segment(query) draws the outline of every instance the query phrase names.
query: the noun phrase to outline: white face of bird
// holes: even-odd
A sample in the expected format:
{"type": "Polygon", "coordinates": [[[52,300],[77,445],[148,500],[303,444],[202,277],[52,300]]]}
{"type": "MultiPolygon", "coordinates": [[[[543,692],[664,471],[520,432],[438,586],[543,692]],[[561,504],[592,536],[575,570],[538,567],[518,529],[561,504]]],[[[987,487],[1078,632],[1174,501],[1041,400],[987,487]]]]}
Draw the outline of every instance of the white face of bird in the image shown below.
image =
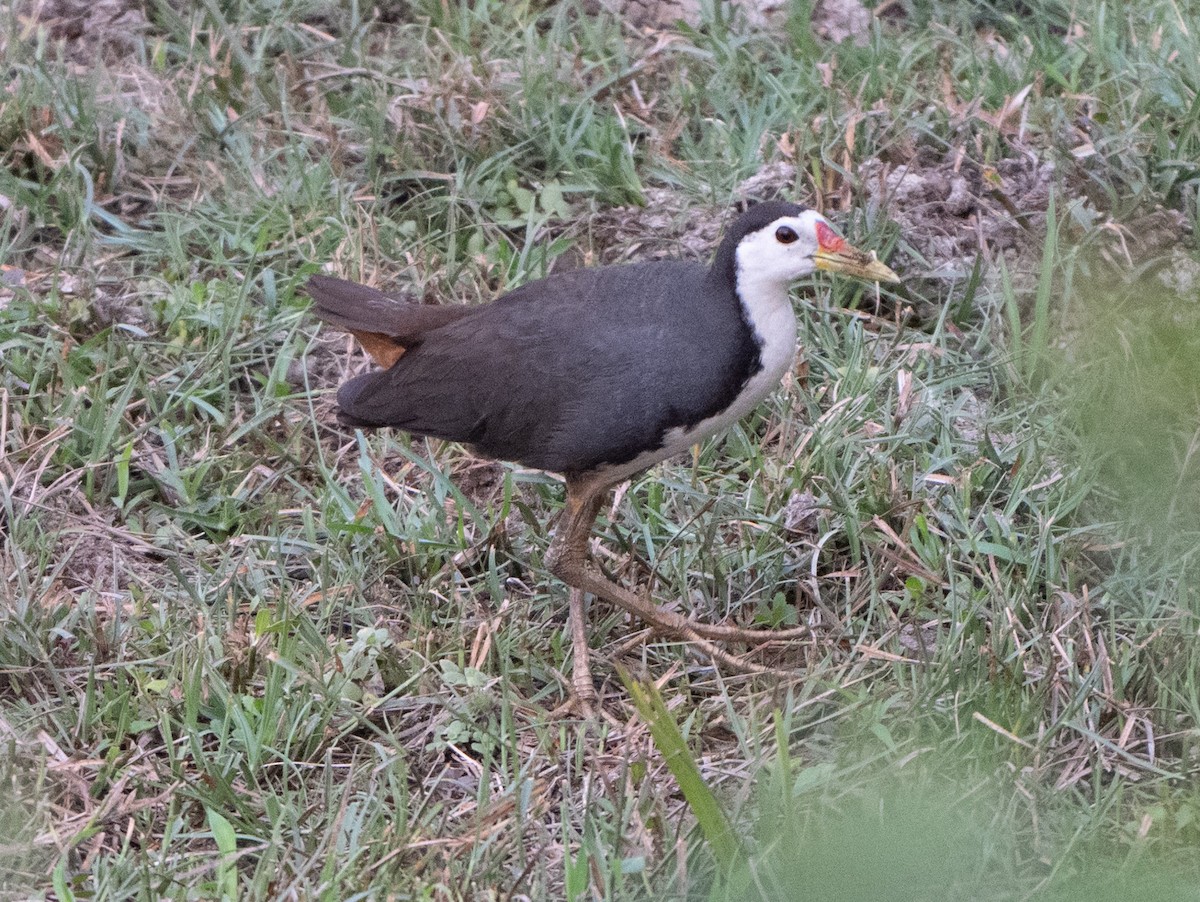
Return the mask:
{"type": "Polygon", "coordinates": [[[743,289],[755,286],[780,288],[819,269],[840,273],[863,280],[892,283],[901,281],[893,271],[870,254],[851,246],[820,213],[806,209],[798,215],[779,217],[766,226],[745,236],[739,243],[736,250],[740,285],[743,289]]]}

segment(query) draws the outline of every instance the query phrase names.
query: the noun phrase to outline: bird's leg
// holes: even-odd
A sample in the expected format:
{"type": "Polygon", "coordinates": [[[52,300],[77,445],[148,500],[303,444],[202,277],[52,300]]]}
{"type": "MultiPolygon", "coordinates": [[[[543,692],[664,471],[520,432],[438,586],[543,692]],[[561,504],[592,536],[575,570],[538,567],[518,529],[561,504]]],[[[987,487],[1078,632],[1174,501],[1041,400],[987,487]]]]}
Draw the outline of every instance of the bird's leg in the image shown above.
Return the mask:
{"type": "Polygon", "coordinates": [[[593,681],[589,656],[590,652],[587,635],[584,602],[584,591],[580,588],[570,587],[569,602],[569,626],[571,634],[573,653],[571,683],[573,693],[581,709],[579,713],[589,718],[594,716],[594,706],[600,701],[593,681]]]}
{"type": "MultiPolygon", "coordinates": [[[[749,628],[687,620],[685,620],[697,634],[710,640],[759,644],[768,641],[785,641],[811,637],[811,630],[807,627],[794,627],[779,629],[767,627],[757,628],[749,628]]],[[[653,604],[648,588],[641,598],[642,603],[652,607],[662,615],[670,616],[674,613],[653,604]]]]}
{"type": "Polygon", "coordinates": [[[726,630],[740,633],[735,638],[744,640],[743,635],[747,634],[753,637],[752,641],[760,640],[764,634],[760,631],[742,631],[735,628],[695,623],[674,612],[661,609],[652,603],[605,577],[592,561],[584,560],[572,574],[556,573],[564,582],[575,583],[583,590],[620,607],[665,635],[689,641],[708,656],[740,672],[755,673],[776,673],[772,669],[743,660],[727,652],[704,635],[714,632],[722,633],[721,638],[727,638],[726,630]]]}
{"type": "Polygon", "coordinates": [[[547,561],[552,572],[569,585],[578,585],[554,569],[557,561],[565,568],[569,565],[588,571],[586,591],[603,598],[667,633],[674,634],[685,628],[690,631],[687,635],[717,641],[759,644],[765,641],[788,641],[812,636],[807,626],[782,629],[761,628],[755,629],[693,621],[671,611],[665,610],[653,603],[648,591],[641,595],[637,595],[605,577],[587,553],[587,543],[600,508],[610,486],[606,484],[593,484],[583,480],[568,480],[567,511],[557,528],[547,561]],[[560,537],[565,545],[572,542],[577,555],[568,555],[564,546],[561,562],[553,556],[560,537]],[[575,494],[593,500],[593,507],[585,507],[581,500],[576,513],[572,515],[572,498],[575,494]],[[579,534],[569,535],[566,529],[577,529],[579,534]]]}
{"type": "MultiPolygon", "coordinates": [[[[606,486],[598,486],[593,492],[581,494],[573,491],[569,481],[564,513],[557,527],[546,557],[549,568],[557,575],[577,567],[576,560],[587,560],[586,544],[592,527],[604,498],[606,486]]],[[[573,654],[572,671],[572,689],[585,715],[591,714],[592,707],[598,700],[591,674],[584,605],[584,589],[568,579],[564,579],[570,589],[569,602],[569,626],[571,634],[573,654]]]]}
{"type": "MultiPolygon", "coordinates": [[[[766,632],[733,627],[694,623],[674,612],[661,609],[648,600],[606,578],[589,558],[586,545],[609,484],[568,478],[566,505],[546,557],[547,567],[572,589],[591,593],[620,607],[664,634],[690,641],[707,655],[741,672],[775,672],[768,668],[739,659],[714,644],[713,640],[752,642],[803,634],[799,631],[766,632]]],[[[572,624],[573,635],[584,630],[572,624]]]]}

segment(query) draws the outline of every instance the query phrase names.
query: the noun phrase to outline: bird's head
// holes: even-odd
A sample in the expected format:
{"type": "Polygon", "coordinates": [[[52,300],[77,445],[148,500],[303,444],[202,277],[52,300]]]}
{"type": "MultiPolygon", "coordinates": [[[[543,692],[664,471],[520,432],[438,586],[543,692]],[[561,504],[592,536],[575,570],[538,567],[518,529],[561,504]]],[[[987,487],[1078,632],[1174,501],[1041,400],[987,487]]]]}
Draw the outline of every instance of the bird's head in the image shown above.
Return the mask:
{"type": "Polygon", "coordinates": [[[731,273],[740,285],[748,281],[761,285],[782,286],[819,270],[835,272],[863,280],[890,283],[900,282],[899,277],[872,254],[858,249],[848,243],[820,213],[798,205],[780,202],[770,202],[753,206],[733,224],[718,254],[718,263],[723,256],[732,256],[731,273]]]}

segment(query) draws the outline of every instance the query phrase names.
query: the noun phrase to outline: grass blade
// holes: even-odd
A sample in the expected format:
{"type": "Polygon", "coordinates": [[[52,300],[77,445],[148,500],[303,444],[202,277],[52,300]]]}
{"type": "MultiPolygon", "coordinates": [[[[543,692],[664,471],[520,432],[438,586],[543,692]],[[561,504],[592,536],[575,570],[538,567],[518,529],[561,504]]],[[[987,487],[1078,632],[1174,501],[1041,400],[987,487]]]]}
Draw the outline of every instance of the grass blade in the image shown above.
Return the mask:
{"type": "Polygon", "coordinates": [[[679,728],[654,684],[624,674],[623,679],[640,715],[649,726],[654,743],[662,755],[698,823],[723,875],[727,875],[746,858],[745,850],[740,842],[726,813],[704,780],[679,728]]]}

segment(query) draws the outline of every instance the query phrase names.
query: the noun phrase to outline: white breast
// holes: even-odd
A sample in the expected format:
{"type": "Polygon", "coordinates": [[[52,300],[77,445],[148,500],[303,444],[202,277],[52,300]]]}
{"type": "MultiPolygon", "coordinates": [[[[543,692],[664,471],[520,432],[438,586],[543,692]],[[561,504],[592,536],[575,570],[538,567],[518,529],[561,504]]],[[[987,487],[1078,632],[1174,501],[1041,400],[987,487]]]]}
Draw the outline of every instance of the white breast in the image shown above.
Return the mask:
{"type": "Polygon", "coordinates": [[[667,431],[659,447],[642,453],[632,460],[622,464],[602,467],[600,472],[605,480],[619,481],[722,431],[746,415],[777,386],[785,372],[791,367],[795,356],[796,338],[796,320],[785,283],[763,283],[747,277],[742,269],[739,273],[739,294],[748,319],[760,343],[760,368],[742,387],[733,403],[723,410],[689,428],[678,427],[667,431]]]}

